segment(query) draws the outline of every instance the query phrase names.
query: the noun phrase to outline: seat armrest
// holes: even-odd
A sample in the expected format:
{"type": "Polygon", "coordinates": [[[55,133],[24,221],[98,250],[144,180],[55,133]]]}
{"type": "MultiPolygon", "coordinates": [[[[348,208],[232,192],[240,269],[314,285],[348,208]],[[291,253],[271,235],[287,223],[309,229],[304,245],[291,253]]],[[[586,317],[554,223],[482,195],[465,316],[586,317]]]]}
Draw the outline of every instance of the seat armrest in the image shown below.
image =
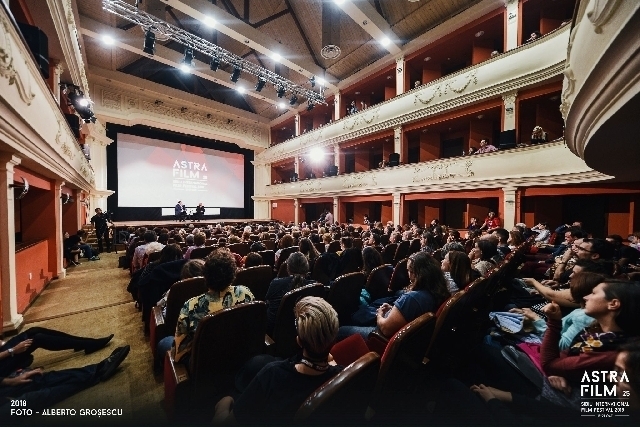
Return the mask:
{"type": "Polygon", "coordinates": [[[152,309],[152,319],[154,319],[156,327],[157,326],[164,326],[165,322],[165,320],[164,316],[162,312],[162,308],[158,306],[154,306],[152,309]]]}
{"type": "Polygon", "coordinates": [[[171,355],[170,349],[167,354],[169,363],[170,370],[173,378],[173,382],[177,387],[184,383],[188,382],[189,378],[189,374],[187,369],[185,365],[181,363],[175,361],[171,355]]]}
{"type": "Polygon", "coordinates": [[[389,341],[389,339],[383,335],[377,329],[373,331],[368,335],[367,345],[370,350],[375,352],[382,356],[384,352],[389,341]]]}

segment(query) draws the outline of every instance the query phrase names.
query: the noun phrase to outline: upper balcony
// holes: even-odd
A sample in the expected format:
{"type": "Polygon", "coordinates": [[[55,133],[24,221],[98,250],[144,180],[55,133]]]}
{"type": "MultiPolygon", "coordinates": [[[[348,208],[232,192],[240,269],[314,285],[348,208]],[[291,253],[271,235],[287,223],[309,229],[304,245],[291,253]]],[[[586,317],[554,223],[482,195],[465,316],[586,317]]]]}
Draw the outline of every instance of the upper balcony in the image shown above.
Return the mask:
{"type": "Polygon", "coordinates": [[[386,168],[351,174],[266,186],[264,194],[254,199],[271,199],[301,197],[344,196],[398,193],[434,192],[511,187],[540,186],[563,184],[574,184],[607,180],[611,177],[592,170],[582,160],[571,153],[562,140],[558,140],[551,143],[476,155],[450,158],[386,168]]]}
{"type": "Polygon", "coordinates": [[[21,165],[48,177],[62,177],[67,183],[89,191],[95,185],[95,173],[85,157],[79,144],[49,86],[43,78],[34,58],[11,15],[6,9],[4,3],[0,2],[0,99],[0,130],[5,136],[0,144],[0,149],[11,152],[21,158],[21,165]]]}
{"type": "Polygon", "coordinates": [[[256,163],[270,163],[301,154],[313,147],[323,147],[415,122],[433,115],[480,102],[495,96],[505,94],[542,83],[552,77],[560,75],[565,65],[567,45],[569,40],[569,27],[565,25],[539,39],[477,64],[438,79],[391,99],[344,118],[283,142],[264,151],[256,156],[256,163]]]}

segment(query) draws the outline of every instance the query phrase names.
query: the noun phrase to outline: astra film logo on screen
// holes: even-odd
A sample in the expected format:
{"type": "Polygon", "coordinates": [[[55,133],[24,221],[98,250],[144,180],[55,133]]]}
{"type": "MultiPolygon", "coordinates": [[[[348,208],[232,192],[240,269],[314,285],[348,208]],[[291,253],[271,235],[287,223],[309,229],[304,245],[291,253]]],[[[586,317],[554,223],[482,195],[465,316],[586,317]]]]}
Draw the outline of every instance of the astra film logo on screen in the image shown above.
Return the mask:
{"type": "Polygon", "coordinates": [[[629,380],[625,371],[620,372],[616,371],[597,371],[585,371],[581,379],[580,390],[581,408],[581,415],[585,417],[613,418],[614,417],[628,417],[630,394],[629,380]]]}
{"type": "Polygon", "coordinates": [[[202,163],[176,159],[173,164],[172,173],[173,179],[172,183],[175,190],[195,192],[203,192],[207,191],[208,180],[207,175],[208,170],[206,163],[202,163]]]}

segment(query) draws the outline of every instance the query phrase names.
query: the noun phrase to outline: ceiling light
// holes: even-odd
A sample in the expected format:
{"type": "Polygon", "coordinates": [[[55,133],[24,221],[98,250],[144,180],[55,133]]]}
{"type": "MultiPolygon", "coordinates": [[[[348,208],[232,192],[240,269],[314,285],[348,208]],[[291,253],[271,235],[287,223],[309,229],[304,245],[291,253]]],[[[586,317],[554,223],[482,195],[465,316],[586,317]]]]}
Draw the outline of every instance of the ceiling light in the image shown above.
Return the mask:
{"type": "Polygon", "coordinates": [[[156,40],[155,34],[151,31],[150,30],[145,33],[145,36],[143,48],[143,52],[147,54],[148,55],[153,56],[155,52],[155,38],[156,40]]]}
{"type": "Polygon", "coordinates": [[[84,98],[80,98],[78,101],[78,104],[83,107],[85,107],[89,105],[89,104],[88,100],[84,98]]]}
{"type": "Polygon", "coordinates": [[[218,68],[220,64],[220,59],[217,57],[215,56],[211,58],[210,63],[210,69],[215,72],[218,68]]]}
{"type": "Polygon", "coordinates": [[[239,93],[244,94],[246,91],[244,87],[240,86],[236,88],[236,89],[239,93]]]}
{"type": "Polygon", "coordinates": [[[208,26],[210,27],[214,27],[216,24],[216,20],[210,17],[205,17],[204,19],[204,23],[208,26]]]}
{"type": "Polygon", "coordinates": [[[318,77],[316,80],[317,84],[321,86],[323,86],[327,83],[326,82],[323,78],[318,77]]]}
{"type": "Polygon", "coordinates": [[[264,87],[266,83],[266,81],[263,77],[259,77],[258,82],[255,87],[256,92],[260,92],[264,87]]]}
{"type": "Polygon", "coordinates": [[[389,45],[391,41],[390,40],[388,37],[384,37],[384,38],[380,40],[380,44],[385,47],[389,45]]]}
{"type": "Polygon", "coordinates": [[[189,73],[191,71],[191,67],[185,64],[185,63],[181,63],[179,67],[180,70],[185,73],[189,73]]]}
{"type": "Polygon", "coordinates": [[[282,109],[286,108],[286,107],[285,103],[281,102],[278,105],[278,107],[282,109]]]}
{"type": "Polygon", "coordinates": [[[339,5],[343,4],[345,0],[334,0],[335,3],[339,5]]]}
{"type": "Polygon", "coordinates": [[[103,35],[102,39],[103,43],[107,44],[108,45],[112,45],[114,44],[114,40],[111,36],[107,35],[103,35]]]}
{"type": "Polygon", "coordinates": [[[279,86],[277,90],[277,94],[278,98],[282,98],[285,94],[285,87],[283,86],[279,86]]]}
{"type": "Polygon", "coordinates": [[[432,57],[428,56],[424,58],[424,61],[427,62],[431,60],[431,58],[432,57]]]}
{"type": "Polygon", "coordinates": [[[481,30],[475,33],[475,37],[478,38],[484,35],[484,31],[481,30]]]}
{"type": "Polygon", "coordinates": [[[242,70],[240,67],[236,66],[235,66],[232,74],[231,75],[230,80],[235,83],[238,81],[242,70]]]}
{"type": "Polygon", "coordinates": [[[273,52],[272,54],[271,52],[271,57],[274,61],[278,62],[282,59],[281,58],[280,54],[273,52]]]}
{"type": "Polygon", "coordinates": [[[289,103],[291,104],[289,105],[295,105],[297,103],[298,99],[296,95],[294,94],[293,94],[290,99],[289,103]]]}
{"type": "Polygon", "coordinates": [[[325,154],[323,150],[318,147],[314,147],[316,148],[311,149],[309,155],[310,159],[315,162],[321,161],[325,154]]]}

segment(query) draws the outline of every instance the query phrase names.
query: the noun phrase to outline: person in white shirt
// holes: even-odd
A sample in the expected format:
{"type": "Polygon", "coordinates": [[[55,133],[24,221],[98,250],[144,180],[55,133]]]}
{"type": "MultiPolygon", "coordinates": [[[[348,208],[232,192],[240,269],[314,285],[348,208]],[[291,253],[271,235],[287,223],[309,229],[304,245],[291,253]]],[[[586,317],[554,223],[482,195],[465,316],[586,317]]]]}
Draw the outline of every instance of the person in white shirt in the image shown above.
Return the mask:
{"type": "Polygon", "coordinates": [[[480,148],[473,154],[480,154],[498,151],[498,149],[494,146],[488,143],[486,139],[482,139],[480,143],[480,148]]]}

